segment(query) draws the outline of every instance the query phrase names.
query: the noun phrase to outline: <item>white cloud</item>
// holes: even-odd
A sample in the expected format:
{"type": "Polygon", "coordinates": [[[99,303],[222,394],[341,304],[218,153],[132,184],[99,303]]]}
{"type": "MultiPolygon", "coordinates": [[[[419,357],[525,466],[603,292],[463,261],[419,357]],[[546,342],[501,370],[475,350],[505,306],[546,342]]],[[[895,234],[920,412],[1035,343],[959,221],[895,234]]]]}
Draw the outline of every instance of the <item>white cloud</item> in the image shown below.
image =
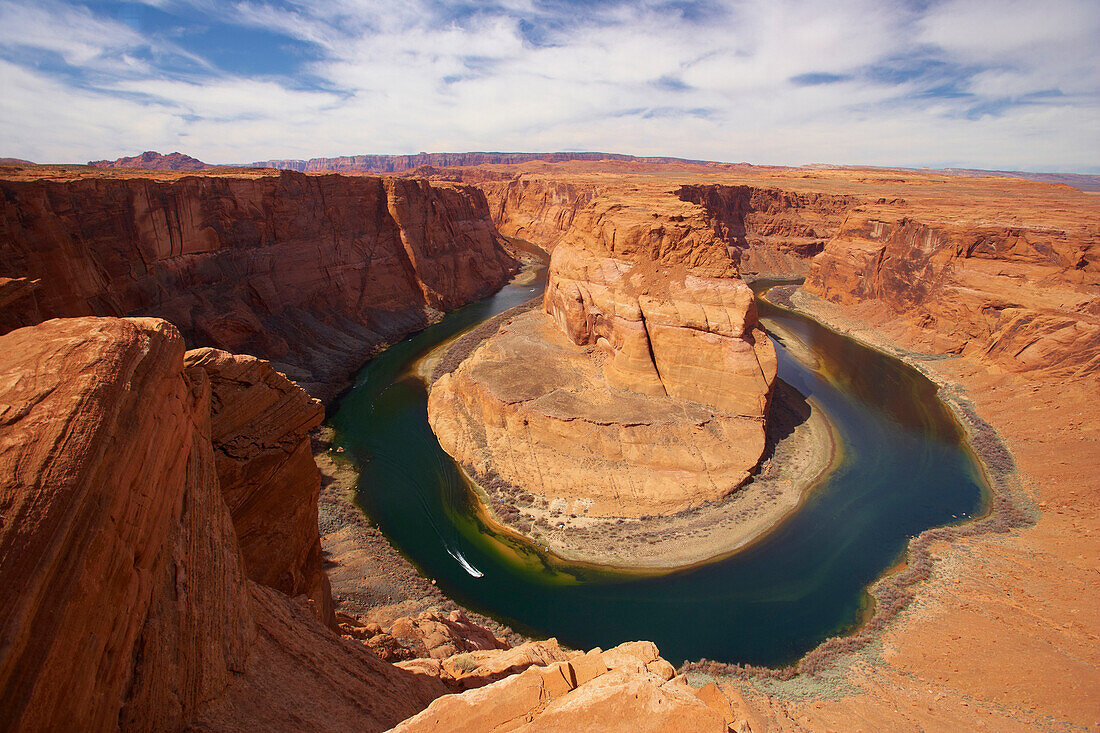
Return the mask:
{"type": "Polygon", "coordinates": [[[145,39],[123,24],[96,17],[88,9],[66,6],[51,2],[28,4],[17,2],[0,3],[0,46],[32,48],[57,53],[70,65],[94,68],[116,66],[115,58],[127,50],[142,46],[145,39]]]}
{"type": "Polygon", "coordinates": [[[1095,3],[1058,0],[1048,4],[951,0],[920,10],[869,0],[835,0],[827,5],[803,0],[729,1],[698,22],[660,4],[626,3],[600,9],[583,6],[555,15],[531,0],[459,7],[437,0],[322,0],[279,9],[257,0],[229,4],[210,0],[147,0],[169,11],[285,34],[316,45],[321,57],[302,69],[326,91],[303,90],[301,81],[222,74],[198,83],[133,62],[133,49],[164,42],[73,8],[18,6],[32,32],[0,31],[0,49],[28,46],[61,53],[70,65],[95,70],[98,82],[82,88],[12,62],[1,68],[6,97],[0,102],[0,134],[8,146],[0,154],[46,160],[114,155],[148,148],[177,149],[214,162],[375,152],[490,149],[517,150],[589,149],[790,164],[826,160],[855,163],[1066,169],[1100,168],[1100,47],[1100,9],[1095,3]],[[942,84],[964,94],[953,96],[933,93],[942,84]],[[49,21],[67,30],[47,38],[49,21]]]}

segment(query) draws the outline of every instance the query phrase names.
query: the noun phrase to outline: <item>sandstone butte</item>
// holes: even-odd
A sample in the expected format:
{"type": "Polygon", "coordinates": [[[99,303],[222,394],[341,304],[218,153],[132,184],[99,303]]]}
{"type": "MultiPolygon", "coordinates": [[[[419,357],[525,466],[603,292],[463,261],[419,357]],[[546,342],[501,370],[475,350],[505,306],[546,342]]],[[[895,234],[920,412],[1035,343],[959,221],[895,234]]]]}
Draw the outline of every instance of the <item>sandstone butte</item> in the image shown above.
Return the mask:
{"type": "Polygon", "coordinates": [[[767,409],[776,372],[775,348],[758,324],[752,291],[737,275],[737,251],[718,235],[697,206],[675,198],[656,199],[598,197],[579,212],[567,234],[553,247],[542,313],[524,314],[490,339],[454,372],[434,383],[429,400],[429,420],[444,449],[478,476],[497,476],[521,490],[552,500],[564,500],[590,516],[633,517],[672,513],[724,498],[746,480],[764,452],[767,409]]]}
{"type": "Polygon", "coordinates": [[[0,701],[3,729],[384,729],[488,729],[907,730],[1092,728],[1100,721],[1100,610],[1097,606],[1097,438],[1100,213],[1097,198],[1063,186],[879,170],[816,170],[617,163],[487,165],[429,173],[444,184],[217,170],[197,176],[42,168],[5,171],[0,270],[0,415],[0,701]],[[317,591],[313,532],[302,532],[302,506],[316,500],[314,478],[295,446],[317,414],[315,404],[276,375],[308,374],[322,398],[355,366],[337,366],[336,342],[364,357],[392,336],[358,330],[396,290],[409,295],[410,324],[497,287],[511,266],[493,232],[556,246],[597,242],[602,207],[651,206],[655,231],[685,212],[708,225],[742,273],[809,273],[793,305],[912,361],[969,400],[1011,452],[990,474],[1032,520],[930,544],[933,571],[904,610],[875,631],[875,645],[829,658],[820,677],[804,673],[790,683],[722,678],[718,684],[693,688],[645,642],[578,654],[543,641],[503,650],[457,618],[427,617],[370,630],[343,616],[338,636],[317,591]],[[286,223],[340,220],[316,199],[302,212],[276,195],[286,185],[305,192],[376,191],[372,232],[396,232],[391,192],[405,192],[413,218],[489,237],[431,249],[456,263],[454,300],[437,299],[423,241],[401,235],[360,238],[286,223]],[[202,210],[225,214],[205,227],[140,223],[126,201],[151,190],[159,202],[178,202],[180,190],[217,192],[202,210]],[[400,245],[418,275],[370,291],[364,252],[400,261],[400,253],[369,249],[382,241],[400,245]],[[246,324],[241,340],[218,341],[214,303],[246,324]],[[209,350],[183,353],[189,343],[278,357],[278,338],[287,348],[275,365],[209,350]],[[261,272],[291,301],[275,309],[261,272]],[[471,219],[434,200],[470,200],[471,219]],[[188,317],[174,326],[154,318],[88,318],[92,315],[188,317]],[[262,489],[269,467],[288,496],[262,489]],[[318,362],[304,354],[327,341],[331,352],[318,362]],[[337,284],[350,269],[363,289],[337,284]],[[491,253],[474,268],[462,253],[491,253]],[[361,254],[339,260],[341,241],[361,254]],[[405,659],[389,665],[372,647],[405,659]],[[293,322],[310,325],[287,337],[293,322]]]}

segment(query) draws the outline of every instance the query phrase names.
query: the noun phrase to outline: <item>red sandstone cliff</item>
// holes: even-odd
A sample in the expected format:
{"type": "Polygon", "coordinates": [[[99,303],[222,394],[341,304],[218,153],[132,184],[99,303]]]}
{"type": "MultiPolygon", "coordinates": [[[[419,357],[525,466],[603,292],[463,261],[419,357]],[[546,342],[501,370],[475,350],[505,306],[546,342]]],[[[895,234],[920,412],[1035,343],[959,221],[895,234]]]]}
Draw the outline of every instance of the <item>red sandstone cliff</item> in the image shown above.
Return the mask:
{"type": "Polygon", "coordinates": [[[947,221],[921,220],[887,207],[853,212],[813,265],[805,286],[806,291],[842,305],[859,306],[877,323],[890,323],[903,341],[934,353],[967,353],[1011,372],[1048,372],[1068,376],[1094,373],[1100,365],[1100,228],[1078,227],[1077,231],[1034,225],[1006,225],[978,219],[947,221]]]}
{"type": "Polygon", "coordinates": [[[309,432],[321,423],[325,413],[320,403],[262,359],[203,347],[186,353],[185,365],[204,369],[211,383],[212,442],[221,492],[230,512],[249,578],[293,597],[303,594],[313,600],[319,617],[334,627],[335,621],[330,588],[323,569],[317,518],[320,477],[312,454],[309,432]]]}
{"type": "Polygon", "coordinates": [[[252,495],[250,512],[271,518],[268,538],[262,526],[245,522],[225,504],[221,477],[251,477],[273,461],[262,452],[228,470],[218,453],[233,442],[225,432],[236,424],[245,438],[270,443],[265,426],[289,436],[312,420],[310,398],[249,357],[225,365],[225,355],[208,354],[185,366],[183,339],[172,325],[157,319],[78,318],[53,320],[0,336],[0,721],[3,730],[250,730],[270,728],[383,730],[408,716],[448,689],[438,680],[390,666],[321,625],[303,603],[245,578],[270,573],[251,549],[283,544],[286,557],[273,557],[277,570],[299,559],[302,540],[283,531],[296,516],[293,495],[280,494],[277,482],[252,495]],[[226,381],[238,378],[250,386],[227,388],[226,381]],[[236,537],[242,528],[245,548],[243,559],[236,537]]]}
{"type": "Polygon", "coordinates": [[[334,395],[343,381],[378,347],[428,323],[433,315],[491,294],[515,271],[515,262],[502,250],[482,193],[470,187],[413,180],[304,175],[286,172],[279,175],[217,175],[159,178],[74,177],[67,180],[0,180],[0,276],[37,284],[0,311],[0,332],[59,316],[102,315],[154,315],[172,321],[192,346],[210,346],[267,357],[322,400],[334,395]]]}
{"type": "Polygon", "coordinates": [[[848,210],[858,201],[857,197],[816,193],[803,193],[771,187],[712,185],[682,185],[676,193],[682,199],[702,206],[712,221],[717,236],[739,250],[739,265],[743,273],[803,275],[808,271],[810,259],[822,250],[825,242],[835,234],[848,210]]]}
{"type": "Polygon", "coordinates": [[[170,324],[154,320],[77,319],[52,321],[0,337],[4,365],[0,396],[4,428],[0,436],[0,649],[0,728],[34,730],[178,727],[179,722],[222,691],[234,671],[242,671],[255,633],[233,528],[218,489],[210,439],[209,382],[202,370],[183,370],[184,342],[170,324]]]}
{"type": "MultiPolygon", "coordinates": [[[[579,210],[589,205],[599,194],[599,188],[589,184],[549,180],[526,176],[517,176],[505,181],[481,181],[476,184],[485,192],[495,224],[503,234],[531,241],[548,250],[552,250],[572,226],[579,210]]],[[[470,180],[468,172],[462,179],[470,180]]]]}

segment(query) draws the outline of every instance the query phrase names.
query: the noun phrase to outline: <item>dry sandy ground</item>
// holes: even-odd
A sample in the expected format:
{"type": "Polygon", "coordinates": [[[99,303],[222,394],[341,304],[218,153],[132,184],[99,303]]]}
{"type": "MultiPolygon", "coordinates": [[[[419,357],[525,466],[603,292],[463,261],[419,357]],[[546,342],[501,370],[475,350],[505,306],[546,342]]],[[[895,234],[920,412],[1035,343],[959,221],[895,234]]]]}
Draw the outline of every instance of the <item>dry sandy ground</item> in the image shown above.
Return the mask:
{"type": "MultiPolygon", "coordinates": [[[[838,659],[830,672],[815,680],[800,678],[785,683],[762,680],[742,684],[778,730],[826,731],[1100,730],[1100,511],[1100,415],[1100,376],[1076,382],[1033,381],[966,358],[925,360],[905,357],[942,384],[961,390],[1006,442],[1017,462],[1016,488],[1039,509],[1035,525],[1001,534],[988,534],[932,545],[934,564],[931,578],[921,586],[913,603],[888,626],[878,642],[857,655],[838,659]]],[[[905,334],[884,323],[873,327],[874,308],[841,308],[799,292],[794,304],[828,324],[887,351],[906,345],[905,334]]]]}

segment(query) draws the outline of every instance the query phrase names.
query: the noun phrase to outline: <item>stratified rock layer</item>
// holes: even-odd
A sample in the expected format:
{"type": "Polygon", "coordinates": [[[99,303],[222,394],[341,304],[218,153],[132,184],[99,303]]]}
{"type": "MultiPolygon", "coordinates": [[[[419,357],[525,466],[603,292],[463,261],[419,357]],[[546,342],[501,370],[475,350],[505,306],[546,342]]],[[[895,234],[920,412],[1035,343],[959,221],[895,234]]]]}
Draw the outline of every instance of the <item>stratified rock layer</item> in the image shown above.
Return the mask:
{"type": "Polygon", "coordinates": [[[752,292],[739,278],[698,276],[696,268],[608,257],[595,257],[571,244],[562,244],[554,251],[543,307],[570,341],[579,345],[599,345],[612,356],[606,371],[610,383],[642,394],[667,396],[714,407],[725,414],[764,418],[776,367],[774,349],[759,326],[752,292]]]}
{"type": "Polygon", "coordinates": [[[785,276],[804,275],[808,270],[811,258],[823,250],[825,242],[835,234],[848,210],[858,202],[858,197],[811,192],[801,193],[777,188],[745,185],[691,184],[680,187],[676,193],[682,199],[702,206],[712,220],[717,236],[739,250],[739,267],[744,273],[777,274],[785,276]]]}
{"type": "Polygon", "coordinates": [[[121,175],[112,171],[62,173],[47,181],[51,169],[33,169],[18,180],[0,180],[0,276],[39,281],[35,288],[0,311],[0,332],[53,317],[92,315],[152,315],[169,319],[193,346],[210,346],[269,358],[316,396],[330,398],[372,351],[398,336],[426,325],[433,316],[495,292],[515,270],[515,263],[502,249],[483,195],[472,187],[405,179],[261,173],[233,173],[186,176],[165,172],[121,175]]]}
{"type": "Polygon", "coordinates": [[[1100,227],[1090,233],[1070,232],[1046,226],[967,220],[944,221],[938,217],[915,218],[887,207],[852,214],[813,266],[804,288],[809,292],[841,305],[856,306],[874,322],[889,323],[905,340],[935,352],[966,353],[1010,372],[1046,372],[1069,376],[1095,373],[1100,366],[1100,227]]]}
{"type": "Polygon", "coordinates": [[[544,300],[545,314],[530,313],[514,318],[455,371],[436,382],[429,397],[429,418],[443,448],[481,477],[494,477],[550,500],[560,499],[591,516],[629,517],[672,513],[725,497],[747,479],[765,449],[765,418],[776,373],[775,349],[758,324],[752,292],[737,276],[736,262],[705,216],[690,204],[667,196],[656,210],[644,202],[601,197],[578,213],[568,235],[553,248],[544,300]]]}
{"type": "MultiPolygon", "coordinates": [[[[185,367],[183,338],[162,319],[85,318],[52,320],[0,336],[0,646],[0,727],[4,730],[254,730],[258,729],[384,730],[448,691],[441,679],[387,665],[354,641],[342,639],[317,619],[315,605],[252,582],[245,575],[267,571],[250,551],[243,559],[218,477],[249,474],[264,464],[262,452],[228,472],[215,445],[235,443],[225,431],[234,424],[251,440],[288,417],[285,436],[314,418],[316,403],[257,359],[208,353],[185,367]],[[223,384],[236,376],[245,385],[234,397],[223,384]],[[213,402],[209,370],[218,384],[213,402]]],[[[284,544],[287,557],[265,556],[283,568],[301,560],[302,537],[292,530],[296,508],[280,505],[303,493],[292,487],[289,493],[253,492],[250,511],[269,519],[274,537],[284,544]]],[[[251,549],[275,546],[257,527],[249,533],[251,549]]],[[[316,476],[303,489],[316,502],[316,476]]]]}
{"type": "MultiPolygon", "coordinates": [[[[649,395],[615,386],[608,376],[612,366],[597,349],[580,348],[565,337],[544,313],[530,312],[514,319],[470,356],[453,374],[443,376],[433,387],[429,399],[429,418],[442,447],[481,477],[495,475],[516,486],[551,500],[560,499],[591,516],[629,517],[674,512],[721,498],[738,487],[756,464],[764,447],[763,418],[730,414],[688,400],[662,395],[649,395]]],[[[757,411],[764,396],[756,393],[748,409],[757,411]]]]}

